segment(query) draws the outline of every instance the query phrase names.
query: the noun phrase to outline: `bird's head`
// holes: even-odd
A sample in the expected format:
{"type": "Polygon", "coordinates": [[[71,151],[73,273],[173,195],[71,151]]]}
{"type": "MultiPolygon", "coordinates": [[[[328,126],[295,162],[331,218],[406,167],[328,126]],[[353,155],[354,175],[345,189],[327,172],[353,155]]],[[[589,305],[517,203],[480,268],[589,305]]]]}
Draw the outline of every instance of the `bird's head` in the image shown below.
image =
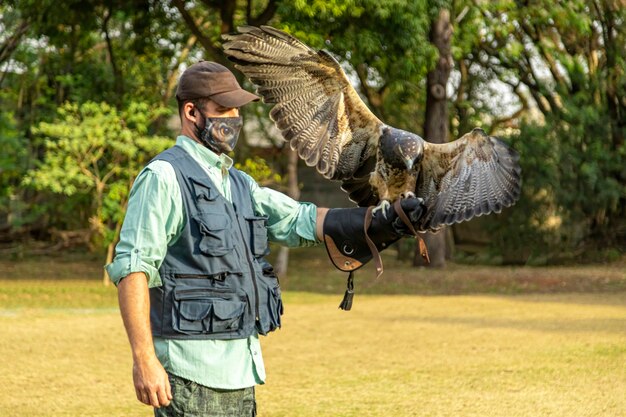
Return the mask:
{"type": "Polygon", "coordinates": [[[395,169],[411,171],[416,171],[423,157],[423,139],[417,135],[403,130],[390,127],[384,127],[380,143],[380,148],[384,161],[395,169]]]}

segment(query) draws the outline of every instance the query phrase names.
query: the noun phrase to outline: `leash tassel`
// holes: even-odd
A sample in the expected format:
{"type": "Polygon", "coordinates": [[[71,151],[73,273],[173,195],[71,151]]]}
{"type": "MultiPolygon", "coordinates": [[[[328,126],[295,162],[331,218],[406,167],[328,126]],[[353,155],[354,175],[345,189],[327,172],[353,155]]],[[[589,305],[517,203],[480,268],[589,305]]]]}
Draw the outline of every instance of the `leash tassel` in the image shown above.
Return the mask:
{"type": "Polygon", "coordinates": [[[339,308],[345,311],[349,311],[351,309],[353,300],[354,292],[354,272],[350,270],[347,282],[347,288],[342,301],[339,308]]]}

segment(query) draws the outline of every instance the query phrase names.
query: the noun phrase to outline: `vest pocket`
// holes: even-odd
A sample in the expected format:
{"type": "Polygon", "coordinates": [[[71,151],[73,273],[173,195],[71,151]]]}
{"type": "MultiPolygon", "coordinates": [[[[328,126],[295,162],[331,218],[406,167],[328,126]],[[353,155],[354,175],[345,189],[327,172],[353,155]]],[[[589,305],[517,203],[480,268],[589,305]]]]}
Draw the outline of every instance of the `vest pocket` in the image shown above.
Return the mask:
{"type": "Polygon", "coordinates": [[[251,233],[251,249],[255,257],[265,256],[268,252],[268,238],[266,225],[267,223],[268,216],[251,216],[245,218],[249,226],[251,233]]]}
{"type": "Polygon", "coordinates": [[[259,293],[261,294],[260,306],[267,309],[261,315],[259,325],[257,329],[260,334],[266,334],[281,327],[281,317],[284,311],[280,288],[278,279],[271,266],[268,263],[263,269],[263,273],[258,278],[259,293]]]}
{"type": "Polygon", "coordinates": [[[174,299],[172,315],[173,319],[173,327],[175,331],[184,334],[192,335],[235,332],[242,328],[244,314],[246,303],[233,293],[229,292],[186,287],[174,289],[174,299]]]}
{"type": "Polygon", "coordinates": [[[270,331],[274,330],[281,327],[281,317],[283,313],[283,306],[280,287],[276,285],[276,287],[268,289],[269,293],[268,297],[270,306],[269,310],[270,318],[270,331]]]}
{"type": "Polygon", "coordinates": [[[236,302],[238,303],[216,300],[213,305],[213,315],[211,325],[211,332],[214,333],[234,331],[238,330],[241,326],[241,321],[245,306],[244,302],[236,302]]]}
{"type": "Polygon", "coordinates": [[[230,220],[227,215],[219,213],[200,213],[193,217],[198,225],[201,236],[199,244],[199,249],[203,254],[211,256],[223,256],[234,250],[234,244],[232,234],[230,230],[230,220]]]}
{"type": "Polygon", "coordinates": [[[212,304],[207,300],[185,300],[178,303],[179,318],[178,323],[175,322],[174,328],[181,333],[192,334],[197,334],[205,332],[210,328],[210,321],[208,317],[212,307],[212,304]]]}
{"type": "Polygon", "coordinates": [[[204,178],[188,177],[193,189],[193,193],[195,197],[197,202],[206,201],[212,202],[217,199],[220,194],[214,187],[211,181],[204,178]]]}

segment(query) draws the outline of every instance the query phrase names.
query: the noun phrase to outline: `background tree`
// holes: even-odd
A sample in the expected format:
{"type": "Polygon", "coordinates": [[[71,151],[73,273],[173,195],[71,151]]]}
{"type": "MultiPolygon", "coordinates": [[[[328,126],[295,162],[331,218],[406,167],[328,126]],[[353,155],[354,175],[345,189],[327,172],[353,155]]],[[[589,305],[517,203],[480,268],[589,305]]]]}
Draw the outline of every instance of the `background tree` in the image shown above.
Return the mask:
{"type": "Polygon", "coordinates": [[[626,200],[624,161],[624,102],[615,98],[623,95],[625,86],[624,76],[625,66],[624,26],[625,10],[615,1],[573,1],[565,2],[535,1],[498,1],[474,4],[464,22],[457,55],[464,73],[457,109],[460,126],[467,125],[467,118],[478,118],[494,133],[509,135],[514,146],[521,151],[525,185],[521,202],[505,216],[495,218],[491,226],[501,238],[493,240],[494,246],[506,258],[521,261],[530,257],[540,262],[552,258],[573,257],[587,253],[598,254],[598,249],[624,246],[626,235],[624,220],[626,200]],[[518,109],[505,114],[506,109],[486,97],[493,92],[495,84],[501,92],[494,95],[501,98],[504,85],[508,96],[517,99],[512,106],[518,109]],[[469,107],[466,102],[482,102],[481,106],[469,107]]]}
{"type": "MultiPolygon", "coordinates": [[[[58,119],[51,123],[42,122],[32,132],[44,140],[46,150],[43,159],[24,177],[24,184],[37,190],[73,198],[77,197],[92,202],[87,210],[74,214],[74,220],[88,227],[87,232],[93,249],[106,248],[106,263],[111,261],[123,220],[130,188],[138,172],[152,157],[172,144],[172,139],[155,136],[147,136],[147,127],[160,111],[142,103],[132,104],[127,110],[120,112],[105,103],[87,102],[81,105],[67,104],[58,110],[58,119]]],[[[104,282],[109,283],[105,273],[104,282]]]]}
{"type": "MultiPolygon", "coordinates": [[[[441,4],[436,10],[430,25],[429,40],[438,50],[438,58],[434,66],[428,73],[426,79],[426,99],[424,129],[424,137],[427,141],[435,143],[445,143],[449,141],[449,133],[448,100],[447,87],[452,65],[451,46],[453,29],[447,4],[441,4]]],[[[430,267],[441,267],[445,266],[447,228],[444,228],[437,233],[426,233],[424,239],[429,251],[430,267]]],[[[415,250],[413,261],[414,265],[424,265],[425,261],[422,257],[418,246],[415,250]]]]}
{"type": "MultiPolygon", "coordinates": [[[[313,47],[328,49],[341,63],[371,110],[387,123],[435,139],[426,120],[429,107],[429,72],[433,75],[446,52],[431,42],[431,31],[441,9],[449,10],[454,31],[449,45],[454,62],[441,111],[450,110],[450,116],[433,117],[455,139],[476,125],[503,138],[519,150],[524,171],[523,199],[511,210],[471,222],[471,234],[491,244],[489,251],[482,247],[482,257],[493,262],[541,263],[580,258],[580,253],[612,258],[626,247],[625,132],[625,10],[618,0],[529,1],[437,0],[418,2],[361,0],[292,2],[273,0],[222,1],[134,0],[128,2],[96,0],[57,2],[50,0],[10,0],[0,5],[0,178],[0,240],[10,245],[31,240],[51,240],[51,230],[85,229],[94,213],[93,198],[86,192],[52,192],[52,187],[23,187],[23,178],[38,166],[43,176],[55,177],[49,146],[61,138],[43,130],[61,124],[80,125],[82,105],[97,106],[103,118],[113,111],[126,124],[128,111],[139,103],[150,103],[150,107],[169,110],[150,113],[138,134],[144,138],[174,135],[178,125],[173,95],[178,77],[185,66],[201,59],[223,60],[220,35],[242,24],[269,24],[286,30],[313,47]],[[57,111],[60,107],[79,116],[69,121],[57,111]]],[[[243,109],[247,128],[237,155],[239,164],[261,152],[274,170],[290,182],[277,185],[295,196],[299,191],[296,161],[272,128],[267,106],[257,103],[243,109]],[[256,144],[267,136],[270,147],[260,151],[256,144]]],[[[120,166],[130,182],[137,168],[125,159],[120,166]]],[[[454,227],[457,238],[464,229],[454,227]]],[[[461,246],[456,259],[464,254],[461,246]]]]}
{"type": "MultiPolygon", "coordinates": [[[[108,103],[121,113],[137,110],[137,102],[150,102],[152,116],[143,121],[141,137],[164,135],[172,136],[172,118],[176,111],[171,99],[180,68],[186,61],[194,42],[183,35],[179,29],[184,27],[166,5],[145,1],[120,2],[100,1],[78,2],[44,2],[14,1],[1,7],[1,21],[26,21],[28,30],[20,37],[3,69],[0,79],[2,86],[2,114],[13,116],[3,126],[10,126],[14,134],[0,136],[0,143],[7,152],[7,158],[0,160],[0,217],[4,239],[9,241],[50,240],[54,230],[82,230],[90,228],[86,214],[92,213],[92,200],[84,193],[53,193],[48,189],[19,186],[30,168],[49,169],[53,166],[46,160],[50,151],[44,135],[34,135],[35,127],[43,122],[63,123],[55,110],[69,102],[79,109],[85,102],[94,101],[108,103]]],[[[128,171],[127,175],[136,174],[136,167],[127,160],[118,169],[128,171]]],[[[117,193],[121,204],[117,216],[123,216],[124,193],[117,193]]],[[[147,161],[156,153],[150,153],[137,159],[147,161]]],[[[146,110],[139,109],[137,117],[146,116],[146,110]]],[[[50,179],[54,178],[55,172],[50,172],[50,179]]],[[[101,155],[106,149],[99,149],[101,155]]],[[[87,134],[86,128],[80,131],[87,134]]]]}

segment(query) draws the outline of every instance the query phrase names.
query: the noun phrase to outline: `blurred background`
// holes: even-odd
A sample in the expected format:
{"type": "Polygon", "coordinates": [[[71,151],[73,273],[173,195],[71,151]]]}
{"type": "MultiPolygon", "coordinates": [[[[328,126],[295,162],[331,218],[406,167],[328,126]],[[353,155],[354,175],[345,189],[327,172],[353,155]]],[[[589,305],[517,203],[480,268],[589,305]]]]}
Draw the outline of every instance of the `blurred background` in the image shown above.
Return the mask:
{"type": "MultiPolygon", "coordinates": [[[[324,48],[337,58],[372,111],[388,124],[416,132],[432,142],[451,141],[477,126],[509,143],[520,153],[524,180],[521,200],[512,209],[450,228],[431,239],[431,257],[437,267],[451,262],[497,265],[539,265],[620,261],[626,246],[626,42],[624,1],[618,0],[495,0],[404,1],[390,0],[317,1],[243,0],[238,1],[122,0],[8,0],[0,8],[0,256],[8,261],[86,249],[101,266],[111,258],[123,218],[129,189],[139,170],[158,152],[173,144],[179,125],[174,94],[178,76],[189,64],[206,59],[230,65],[221,52],[221,34],[231,32],[239,25],[271,25],[287,31],[314,48],[324,48]]],[[[325,180],[303,165],[279,136],[268,117],[268,107],[261,103],[243,108],[246,129],[235,156],[235,161],[262,184],[279,189],[298,199],[332,207],[352,205],[336,184],[325,180]]],[[[405,239],[393,252],[402,262],[419,264],[413,242],[405,239]]],[[[288,252],[275,251],[277,267],[286,274],[288,252]]],[[[246,88],[253,88],[237,73],[246,88]]]]}
{"type": "MultiPolygon", "coordinates": [[[[451,141],[477,126],[511,144],[519,153],[524,176],[521,200],[500,214],[477,218],[427,238],[433,267],[425,268],[415,254],[415,240],[404,239],[382,253],[386,271],[378,281],[370,264],[357,273],[352,311],[337,310],[347,278],[329,263],[324,246],[289,251],[273,246],[271,260],[279,271],[285,304],[284,327],[262,341],[269,384],[258,387],[259,415],[272,417],[355,416],[619,416],[626,410],[626,144],[626,5],[624,0],[289,0],[5,0],[0,3],[0,359],[0,416],[152,416],[152,411],[135,400],[130,350],[117,306],[117,292],[104,274],[103,265],[112,258],[134,177],[155,154],[172,145],[180,128],[174,94],[180,72],[198,60],[213,60],[229,66],[221,51],[221,36],[241,25],[270,25],[287,31],[312,47],[323,48],[335,56],[367,105],[383,122],[418,133],[431,142],[451,141]]],[[[332,207],[352,206],[337,184],[323,179],[297,159],[268,119],[268,106],[258,103],[242,108],[246,126],[233,159],[260,182],[302,200],[332,207]]],[[[246,89],[253,87],[235,71],[246,89]]]]}

